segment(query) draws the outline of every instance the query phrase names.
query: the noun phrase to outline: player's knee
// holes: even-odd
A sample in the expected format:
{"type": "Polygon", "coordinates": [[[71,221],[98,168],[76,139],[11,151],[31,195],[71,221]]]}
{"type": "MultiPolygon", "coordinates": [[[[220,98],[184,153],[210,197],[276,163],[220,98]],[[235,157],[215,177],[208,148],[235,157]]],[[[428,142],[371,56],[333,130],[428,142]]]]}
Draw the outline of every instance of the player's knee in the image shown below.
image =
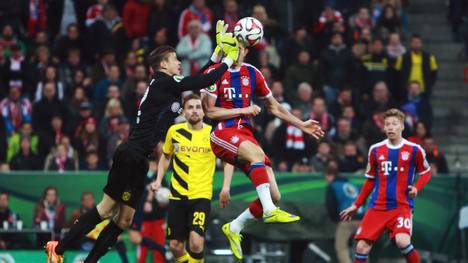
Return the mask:
{"type": "Polygon", "coordinates": [[[407,247],[411,243],[409,239],[410,238],[395,238],[395,242],[397,247],[399,248],[403,248],[407,247]]]}
{"type": "Polygon", "coordinates": [[[184,243],[177,240],[170,240],[169,245],[171,251],[176,255],[182,255],[184,252],[184,243]]]}
{"type": "Polygon", "coordinates": [[[204,247],[203,241],[199,240],[195,240],[190,242],[189,247],[190,251],[196,253],[201,253],[203,251],[204,247]]]}
{"type": "Polygon", "coordinates": [[[132,220],[133,219],[132,216],[119,216],[116,221],[116,225],[120,227],[120,228],[124,230],[129,228],[131,226],[132,220]]]}
{"type": "Polygon", "coordinates": [[[114,207],[106,206],[105,204],[99,203],[96,208],[97,208],[99,215],[103,220],[108,219],[114,216],[115,212],[115,211],[114,207]]]}
{"type": "Polygon", "coordinates": [[[372,243],[369,242],[365,240],[359,240],[356,246],[356,252],[362,254],[368,254],[370,251],[372,247],[372,243]]]}

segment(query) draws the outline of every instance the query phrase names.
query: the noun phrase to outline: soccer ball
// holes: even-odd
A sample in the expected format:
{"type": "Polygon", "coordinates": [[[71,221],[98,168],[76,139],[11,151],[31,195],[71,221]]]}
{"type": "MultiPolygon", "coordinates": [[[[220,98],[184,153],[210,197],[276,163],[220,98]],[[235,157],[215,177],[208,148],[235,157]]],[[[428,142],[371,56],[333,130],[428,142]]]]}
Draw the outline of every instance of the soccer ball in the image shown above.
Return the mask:
{"type": "Polygon", "coordinates": [[[169,199],[170,191],[169,189],[165,187],[161,187],[156,193],[155,197],[158,202],[161,206],[167,206],[169,203],[169,199]]]}
{"type": "Polygon", "coordinates": [[[252,47],[258,44],[262,40],[264,32],[261,22],[256,19],[252,17],[244,17],[236,23],[233,31],[234,35],[238,40],[241,44],[242,42],[245,47],[252,47]]]}

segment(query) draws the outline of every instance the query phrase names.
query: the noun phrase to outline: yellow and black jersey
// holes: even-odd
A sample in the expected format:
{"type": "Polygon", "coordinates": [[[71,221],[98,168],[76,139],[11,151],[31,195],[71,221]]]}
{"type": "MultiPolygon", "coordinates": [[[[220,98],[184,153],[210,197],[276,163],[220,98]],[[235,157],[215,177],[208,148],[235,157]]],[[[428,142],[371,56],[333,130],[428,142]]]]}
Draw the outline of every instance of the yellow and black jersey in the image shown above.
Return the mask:
{"type": "Polygon", "coordinates": [[[210,142],[210,135],[212,127],[204,123],[202,129],[198,130],[190,130],[186,122],[173,125],[168,130],[163,148],[164,154],[172,155],[173,161],[173,169],[170,188],[171,192],[170,199],[180,200],[183,199],[189,199],[206,198],[211,200],[212,196],[212,191],[213,177],[215,170],[215,156],[211,149],[210,142]]]}

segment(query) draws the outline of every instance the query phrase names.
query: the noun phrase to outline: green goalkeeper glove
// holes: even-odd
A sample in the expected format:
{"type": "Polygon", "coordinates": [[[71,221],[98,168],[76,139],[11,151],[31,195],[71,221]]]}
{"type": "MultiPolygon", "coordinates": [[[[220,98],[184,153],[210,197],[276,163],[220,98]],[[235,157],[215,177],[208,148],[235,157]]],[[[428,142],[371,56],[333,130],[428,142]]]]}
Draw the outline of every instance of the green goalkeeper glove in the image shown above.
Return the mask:
{"type": "Polygon", "coordinates": [[[222,35],[220,39],[220,42],[222,50],[226,55],[226,56],[223,61],[224,62],[230,67],[233,63],[237,61],[239,57],[239,45],[238,40],[234,37],[233,37],[232,33],[227,33],[223,35],[222,35]]]}
{"type": "Polygon", "coordinates": [[[219,62],[223,54],[222,52],[221,43],[221,37],[226,33],[228,26],[223,20],[218,20],[216,24],[216,46],[213,53],[211,57],[211,61],[216,62],[214,63],[219,62]]]}

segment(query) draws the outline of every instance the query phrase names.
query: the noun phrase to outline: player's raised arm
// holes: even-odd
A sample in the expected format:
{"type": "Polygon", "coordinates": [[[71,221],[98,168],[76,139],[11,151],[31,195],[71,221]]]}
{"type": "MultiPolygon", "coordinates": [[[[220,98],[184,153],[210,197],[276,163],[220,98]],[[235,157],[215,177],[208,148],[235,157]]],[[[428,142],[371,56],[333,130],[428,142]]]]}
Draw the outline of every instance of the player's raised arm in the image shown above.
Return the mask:
{"type": "Polygon", "coordinates": [[[269,111],[274,115],[284,121],[290,123],[303,131],[317,139],[319,139],[324,136],[324,132],[317,121],[313,120],[302,121],[296,117],[289,111],[285,108],[272,96],[265,97],[265,103],[269,111]]]}

